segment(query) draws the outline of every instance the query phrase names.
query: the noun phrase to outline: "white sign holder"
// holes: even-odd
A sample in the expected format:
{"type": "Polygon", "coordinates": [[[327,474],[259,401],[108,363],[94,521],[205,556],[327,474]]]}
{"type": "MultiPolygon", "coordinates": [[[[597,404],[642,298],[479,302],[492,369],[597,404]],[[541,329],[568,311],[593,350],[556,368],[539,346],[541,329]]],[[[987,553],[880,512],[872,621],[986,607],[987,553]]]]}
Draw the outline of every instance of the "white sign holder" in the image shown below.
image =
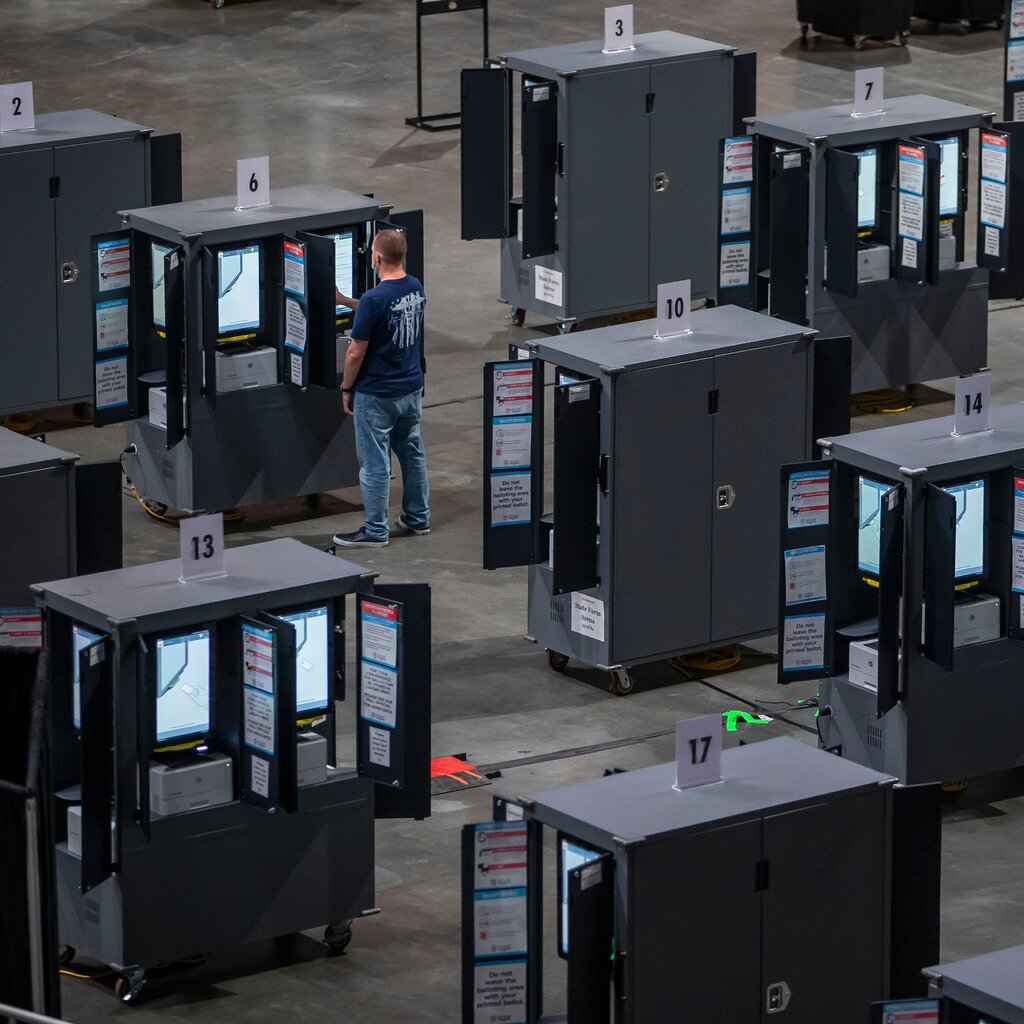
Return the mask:
{"type": "Polygon", "coordinates": [[[877,68],[857,70],[855,74],[855,88],[852,117],[861,117],[877,115],[884,113],[884,68],[877,68]]]}
{"type": "Polygon", "coordinates": [[[31,130],[35,130],[33,87],[31,81],[0,85],[0,132],[31,130]]]}
{"type": "Polygon", "coordinates": [[[611,54],[635,50],[633,24],[633,4],[605,8],[605,41],[602,53],[611,54]]]}
{"type": "Polygon", "coordinates": [[[991,372],[984,368],[974,374],[958,377],[955,386],[954,428],[951,436],[958,437],[991,430],[991,372]]]}
{"type": "Polygon", "coordinates": [[[722,781],[721,767],[723,718],[719,713],[680,720],[676,727],[676,782],[673,788],[679,791],[722,781]]]}
{"type": "Polygon", "coordinates": [[[181,568],[180,581],[186,583],[226,576],[224,560],[223,513],[216,513],[182,519],[179,524],[180,536],[181,568]]]}
{"type": "Polygon", "coordinates": [[[659,339],[665,339],[692,334],[691,305],[691,280],[687,280],[657,285],[657,323],[655,337],[659,339]]]}

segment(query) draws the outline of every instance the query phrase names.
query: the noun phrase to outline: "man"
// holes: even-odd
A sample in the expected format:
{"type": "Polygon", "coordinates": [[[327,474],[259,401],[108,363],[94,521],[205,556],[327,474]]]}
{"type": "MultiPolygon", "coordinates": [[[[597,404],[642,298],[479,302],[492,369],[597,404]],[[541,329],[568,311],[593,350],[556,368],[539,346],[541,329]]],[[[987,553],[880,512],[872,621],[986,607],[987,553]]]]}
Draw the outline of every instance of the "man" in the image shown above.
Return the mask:
{"type": "Polygon", "coordinates": [[[358,299],[338,293],[337,302],[355,309],[351,340],[346,351],[342,387],[343,407],[354,419],[365,520],[362,528],[352,533],[334,535],[334,544],[346,547],[387,547],[389,537],[388,510],[391,465],[390,454],[393,450],[401,467],[403,483],[402,513],[394,525],[404,532],[421,536],[430,532],[429,489],[424,448],[420,434],[421,394],[423,387],[422,353],[425,298],[421,282],[403,270],[408,245],[403,234],[391,229],[378,231],[371,246],[371,263],[381,282],[358,299]]]}

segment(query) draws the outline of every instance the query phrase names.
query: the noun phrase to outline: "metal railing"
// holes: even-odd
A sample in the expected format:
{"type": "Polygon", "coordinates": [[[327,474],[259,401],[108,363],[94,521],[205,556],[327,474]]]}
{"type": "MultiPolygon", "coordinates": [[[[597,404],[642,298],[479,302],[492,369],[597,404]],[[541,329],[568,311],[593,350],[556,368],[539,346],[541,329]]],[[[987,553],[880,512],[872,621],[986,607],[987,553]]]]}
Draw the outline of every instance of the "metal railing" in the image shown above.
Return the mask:
{"type": "Polygon", "coordinates": [[[25,1024],[66,1024],[66,1022],[51,1017],[15,1007],[4,1003],[0,1003],[0,1021],[7,1019],[25,1024]]]}

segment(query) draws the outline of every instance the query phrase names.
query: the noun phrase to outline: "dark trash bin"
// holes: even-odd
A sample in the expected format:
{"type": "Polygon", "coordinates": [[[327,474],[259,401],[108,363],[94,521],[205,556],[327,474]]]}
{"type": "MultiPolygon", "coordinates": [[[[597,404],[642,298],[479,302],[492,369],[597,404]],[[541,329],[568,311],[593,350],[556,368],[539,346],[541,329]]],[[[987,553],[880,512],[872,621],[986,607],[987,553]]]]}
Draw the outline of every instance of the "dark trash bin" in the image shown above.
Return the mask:
{"type": "Polygon", "coordinates": [[[893,40],[905,46],[910,32],[912,0],[797,0],[797,18],[800,24],[802,38],[806,39],[810,29],[821,34],[842,38],[848,44],[860,49],[866,39],[893,40]]]}

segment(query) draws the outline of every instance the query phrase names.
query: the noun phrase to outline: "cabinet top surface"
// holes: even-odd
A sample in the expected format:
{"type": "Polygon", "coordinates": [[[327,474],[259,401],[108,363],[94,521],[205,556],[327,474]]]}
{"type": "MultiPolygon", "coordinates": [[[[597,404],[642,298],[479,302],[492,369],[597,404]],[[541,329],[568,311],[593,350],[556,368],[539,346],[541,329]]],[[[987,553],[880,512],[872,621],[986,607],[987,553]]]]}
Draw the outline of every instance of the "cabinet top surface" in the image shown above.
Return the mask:
{"type": "Polygon", "coordinates": [[[980,109],[926,95],[917,94],[903,97],[885,97],[885,110],[879,114],[852,117],[853,103],[790,112],[754,119],[754,132],[772,137],[800,136],[804,142],[817,138],[828,138],[831,145],[841,145],[845,141],[843,136],[872,137],[877,139],[894,138],[902,134],[921,132],[930,134],[944,129],[957,130],[962,127],[980,127],[986,113],[980,109]]]}
{"type": "Polygon", "coordinates": [[[675,763],[668,763],[601,778],[532,795],[535,816],[546,821],[545,809],[611,836],[629,840],[653,837],[721,821],[760,816],[799,804],[893,783],[891,778],[787,737],[780,737],[722,751],[722,782],[680,791],[674,789],[675,763]]]}
{"type": "Polygon", "coordinates": [[[236,230],[243,234],[251,234],[251,228],[280,226],[292,221],[323,217],[325,227],[342,225],[350,215],[357,220],[373,216],[373,212],[386,204],[366,196],[325,185],[300,185],[270,190],[271,205],[243,210],[236,210],[237,196],[224,196],[175,204],[122,211],[130,227],[181,235],[224,234],[236,230]]]}
{"type": "Polygon", "coordinates": [[[42,591],[47,602],[60,597],[62,608],[70,604],[95,613],[115,623],[194,609],[195,621],[202,621],[206,609],[310,585],[337,582],[352,582],[375,575],[371,571],[289,538],[225,549],[226,576],[213,579],[186,583],[180,581],[180,559],[151,563],[90,575],[39,584],[36,589],[42,591]]]}
{"type": "MultiPolygon", "coordinates": [[[[954,999],[968,1003],[972,993],[980,994],[1001,1002],[1003,1011],[1009,1008],[1024,1012],[1024,944],[950,964],[929,968],[927,974],[941,976],[941,991],[954,999]]],[[[1019,1015],[1013,1019],[1021,1020],[1019,1015]]]]}
{"type": "MultiPolygon", "coordinates": [[[[901,467],[936,469],[974,460],[986,460],[1004,455],[1009,459],[1024,450],[1024,404],[1013,404],[991,408],[991,430],[957,437],[952,436],[954,418],[949,416],[889,426],[830,439],[832,456],[842,461],[859,462],[863,457],[887,463],[896,475],[901,467]]],[[[970,466],[962,466],[964,472],[970,472],[970,466]]]]}
{"type": "Polygon", "coordinates": [[[18,434],[4,428],[0,428],[0,471],[38,468],[43,465],[51,465],[78,461],[79,456],[50,446],[23,435],[18,434]]]}
{"type": "Polygon", "coordinates": [[[81,109],[35,115],[35,129],[0,133],[0,151],[50,146],[78,141],[87,142],[107,136],[131,135],[148,131],[144,126],[90,109],[81,109]]]}
{"type": "Polygon", "coordinates": [[[607,54],[603,52],[604,40],[597,40],[512,52],[503,56],[509,67],[518,70],[525,66],[534,73],[542,73],[545,68],[550,76],[595,72],[629,66],[636,66],[676,59],[733,51],[736,47],[670,31],[634,35],[634,49],[607,54]]]}
{"type": "Polygon", "coordinates": [[[650,320],[620,324],[578,332],[558,338],[542,339],[530,346],[543,360],[598,374],[604,369],[612,371],[633,370],[711,356],[733,349],[813,335],[814,330],[733,306],[721,306],[692,313],[692,333],[663,339],[655,338],[656,320],[650,320]]]}

